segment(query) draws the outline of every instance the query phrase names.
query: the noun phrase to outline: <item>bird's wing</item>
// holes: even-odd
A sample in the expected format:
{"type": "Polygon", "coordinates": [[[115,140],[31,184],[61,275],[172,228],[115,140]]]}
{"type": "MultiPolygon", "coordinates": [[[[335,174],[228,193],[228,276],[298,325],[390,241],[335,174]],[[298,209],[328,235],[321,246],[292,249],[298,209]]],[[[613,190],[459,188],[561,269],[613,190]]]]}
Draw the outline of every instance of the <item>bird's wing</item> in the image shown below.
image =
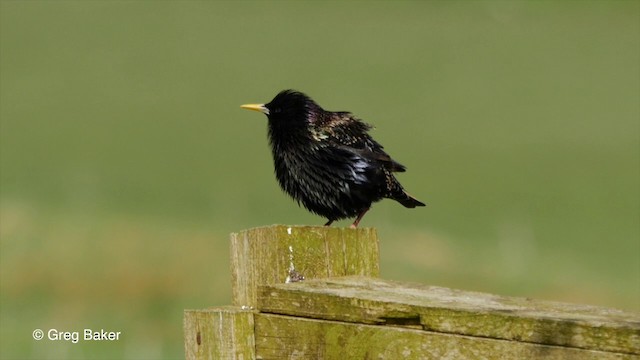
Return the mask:
{"type": "Polygon", "coordinates": [[[368,133],[372,126],[354,117],[351,113],[343,112],[336,112],[330,124],[328,135],[328,140],[335,146],[356,154],[368,160],[377,162],[390,171],[395,172],[403,172],[407,169],[403,165],[392,159],[384,150],[383,146],[373,139],[368,133]]]}

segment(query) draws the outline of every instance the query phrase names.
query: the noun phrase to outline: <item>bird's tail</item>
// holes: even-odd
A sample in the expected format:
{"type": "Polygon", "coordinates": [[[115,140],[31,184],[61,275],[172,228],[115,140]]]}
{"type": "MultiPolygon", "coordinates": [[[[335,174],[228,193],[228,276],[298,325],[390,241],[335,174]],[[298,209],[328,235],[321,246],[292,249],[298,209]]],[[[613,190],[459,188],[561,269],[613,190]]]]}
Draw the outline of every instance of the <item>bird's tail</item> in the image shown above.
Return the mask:
{"type": "Polygon", "coordinates": [[[425,204],[408,194],[401,185],[395,177],[389,172],[387,172],[386,183],[388,192],[386,196],[397,201],[407,208],[414,208],[418,206],[425,206],[425,204]]]}
{"type": "Polygon", "coordinates": [[[414,208],[418,206],[425,206],[425,204],[418,200],[413,197],[404,191],[402,191],[402,193],[397,196],[396,195],[393,199],[397,201],[407,208],[414,208]]]}

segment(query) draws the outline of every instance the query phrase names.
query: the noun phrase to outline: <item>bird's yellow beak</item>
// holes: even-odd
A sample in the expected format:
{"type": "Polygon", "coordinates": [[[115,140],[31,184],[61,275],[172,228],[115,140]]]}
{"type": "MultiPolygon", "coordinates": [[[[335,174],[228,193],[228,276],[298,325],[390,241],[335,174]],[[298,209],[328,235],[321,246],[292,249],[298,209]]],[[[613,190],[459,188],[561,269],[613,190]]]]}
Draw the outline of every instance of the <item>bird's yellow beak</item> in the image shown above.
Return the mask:
{"type": "Polygon", "coordinates": [[[267,115],[269,115],[269,109],[263,104],[247,104],[239,106],[244,109],[256,111],[264,113],[267,115]]]}

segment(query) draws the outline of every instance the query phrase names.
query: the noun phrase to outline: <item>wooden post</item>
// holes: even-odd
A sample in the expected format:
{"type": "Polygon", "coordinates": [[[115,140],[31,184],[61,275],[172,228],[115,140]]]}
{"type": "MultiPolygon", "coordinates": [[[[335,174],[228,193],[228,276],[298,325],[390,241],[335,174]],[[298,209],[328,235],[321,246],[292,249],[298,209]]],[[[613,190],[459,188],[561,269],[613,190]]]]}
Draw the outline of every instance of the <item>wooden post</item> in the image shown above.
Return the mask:
{"type": "Polygon", "coordinates": [[[535,359],[640,360],[640,314],[605,308],[510,297],[378,279],[380,254],[375,229],[356,229],[275,225],[247,230],[231,235],[231,261],[233,306],[184,311],[185,353],[187,359],[441,359],[535,359]]]}
{"type": "Polygon", "coordinates": [[[331,227],[295,226],[273,225],[273,226],[251,229],[231,234],[231,265],[233,304],[237,306],[255,307],[257,289],[258,285],[265,285],[299,281],[303,279],[308,279],[359,275],[373,277],[379,277],[379,246],[376,231],[372,228],[360,228],[356,229],[331,227]]]}
{"type": "Polygon", "coordinates": [[[640,315],[609,308],[526,299],[363,277],[343,277],[339,278],[312,280],[294,284],[279,284],[260,286],[256,319],[256,355],[265,359],[295,352],[305,358],[316,358],[318,354],[341,354],[346,358],[363,358],[365,353],[370,358],[397,358],[398,354],[406,353],[405,359],[438,359],[452,356],[457,359],[640,359],[640,315]]]}
{"type": "Polygon", "coordinates": [[[184,310],[185,359],[255,359],[254,320],[254,312],[229,306],[227,307],[219,307],[201,310],[184,310]]]}
{"type": "Polygon", "coordinates": [[[184,310],[185,355],[187,359],[255,359],[254,323],[257,291],[258,286],[285,283],[292,283],[310,279],[354,275],[379,277],[379,246],[375,229],[369,228],[352,229],[348,228],[275,225],[251,229],[231,234],[231,263],[233,306],[211,308],[202,310],[184,310]]]}

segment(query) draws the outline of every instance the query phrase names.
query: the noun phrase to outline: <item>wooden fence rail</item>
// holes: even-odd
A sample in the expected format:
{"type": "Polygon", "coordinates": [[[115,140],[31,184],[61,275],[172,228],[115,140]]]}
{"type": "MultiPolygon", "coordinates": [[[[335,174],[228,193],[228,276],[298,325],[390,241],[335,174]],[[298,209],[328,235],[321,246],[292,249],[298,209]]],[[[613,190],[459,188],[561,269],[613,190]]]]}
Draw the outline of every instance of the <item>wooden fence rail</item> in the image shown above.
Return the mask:
{"type": "Polygon", "coordinates": [[[508,297],[379,279],[379,246],[375,230],[319,227],[292,227],[278,225],[247,230],[231,235],[231,255],[233,306],[184,311],[185,351],[187,359],[491,359],[640,359],[640,314],[599,307],[508,297]]]}

